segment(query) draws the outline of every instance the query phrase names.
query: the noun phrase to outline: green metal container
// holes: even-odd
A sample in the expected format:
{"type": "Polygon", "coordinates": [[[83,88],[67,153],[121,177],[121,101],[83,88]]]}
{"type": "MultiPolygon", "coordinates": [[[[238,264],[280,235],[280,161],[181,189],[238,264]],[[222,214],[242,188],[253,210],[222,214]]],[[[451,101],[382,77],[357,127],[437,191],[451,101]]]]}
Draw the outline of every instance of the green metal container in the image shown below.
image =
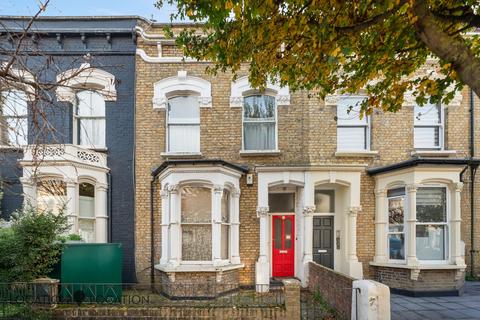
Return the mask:
{"type": "Polygon", "coordinates": [[[122,295],[122,245],[113,243],[102,244],[72,243],[66,245],[62,253],[60,273],[61,289],[61,297],[63,301],[70,302],[85,303],[120,302],[122,295]]]}

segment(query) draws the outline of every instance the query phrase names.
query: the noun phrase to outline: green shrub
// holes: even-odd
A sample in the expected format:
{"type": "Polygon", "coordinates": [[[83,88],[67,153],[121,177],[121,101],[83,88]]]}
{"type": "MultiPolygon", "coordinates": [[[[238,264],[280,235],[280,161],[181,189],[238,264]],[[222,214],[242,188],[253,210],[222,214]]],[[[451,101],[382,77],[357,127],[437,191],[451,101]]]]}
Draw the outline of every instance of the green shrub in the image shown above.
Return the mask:
{"type": "Polygon", "coordinates": [[[70,234],[67,236],[67,240],[74,241],[79,241],[83,240],[81,236],[77,234],[70,234]]]}
{"type": "Polygon", "coordinates": [[[61,209],[59,213],[55,213],[48,211],[39,211],[29,205],[12,215],[10,227],[0,229],[0,276],[0,282],[29,281],[41,277],[45,277],[52,271],[53,267],[58,261],[60,257],[64,242],[59,237],[67,231],[69,227],[67,220],[61,209]]]}

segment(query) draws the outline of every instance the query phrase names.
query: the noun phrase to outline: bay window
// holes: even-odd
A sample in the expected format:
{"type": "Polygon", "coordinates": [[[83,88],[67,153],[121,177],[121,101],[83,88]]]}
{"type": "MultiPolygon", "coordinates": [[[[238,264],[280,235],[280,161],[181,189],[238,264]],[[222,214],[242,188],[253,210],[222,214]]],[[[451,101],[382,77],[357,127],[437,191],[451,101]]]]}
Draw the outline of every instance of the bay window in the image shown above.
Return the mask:
{"type": "Polygon", "coordinates": [[[58,180],[43,180],[39,182],[38,181],[36,190],[37,208],[41,211],[49,211],[53,213],[57,214],[64,209],[67,202],[66,191],[66,185],[64,181],[58,180]]]}
{"type": "Polygon", "coordinates": [[[244,97],[243,112],[243,150],[258,151],[269,151],[277,149],[277,136],[276,104],[274,96],[262,95],[253,95],[244,97]]]}
{"type": "Polygon", "coordinates": [[[212,191],[209,187],[193,186],[186,186],[181,189],[181,209],[182,249],[182,261],[211,261],[212,259],[212,206],[212,191]]]}
{"type": "Polygon", "coordinates": [[[422,107],[415,105],[414,109],[414,147],[418,149],[443,149],[443,112],[442,107],[438,104],[426,104],[422,107]]]}
{"type": "Polygon", "coordinates": [[[98,93],[93,91],[85,90],[77,93],[77,103],[74,116],[75,124],[74,140],[79,145],[96,148],[105,148],[106,121],[105,118],[105,101],[103,96],[98,93]]]}
{"type": "Polygon", "coordinates": [[[416,231],[416,246],[417,258],[420,260],[445,260],[448,258],[447,241],[448,237],[446,187],[420,187],[417,192],[416,205],[417,216],[416,231]]]}
{"type": "Polygon", "coordinates": [[[17,90],[8,90],[1,93],[0,124],[0,143],[4,145],[13,146],[22,146],[28,144],[28,119],[27,96],[25,92],[17,90]]]}
{"type": "Polygon", "coordinates": [[[405,260],[405,233],[404,226],[405,212],[404,208],[405,200],[405,188],[398,188],[396,189],[392,189],[387,191],[388,211],[388,231],[387,235],[388,239],[388,244],[389,260],[405,260]]]}
{"type": "Polygon", "coordinates": [[[167,130],[167,148],[168,152],[177,153],[196,153],[200,152],[200,113],[198,96],[177,96],[168,99],[167,130]]]}
{"type": "Polygon", "coordinates": [[[340,96],[337,107],[337,151],[366,151],[370,149],[370,136],[369,117],[365,115],[360,116],[360,109],[362,101],[366,99],[364,96],[340,96]]]}
{"type": "Polygon", "coordinates": [[[221,245],[220,243],[221,259],[224,260],[228,260],[230,257],[229,246],[230,248],[230,192],[224,188],[222,195],[221,204],[221,245]]]}

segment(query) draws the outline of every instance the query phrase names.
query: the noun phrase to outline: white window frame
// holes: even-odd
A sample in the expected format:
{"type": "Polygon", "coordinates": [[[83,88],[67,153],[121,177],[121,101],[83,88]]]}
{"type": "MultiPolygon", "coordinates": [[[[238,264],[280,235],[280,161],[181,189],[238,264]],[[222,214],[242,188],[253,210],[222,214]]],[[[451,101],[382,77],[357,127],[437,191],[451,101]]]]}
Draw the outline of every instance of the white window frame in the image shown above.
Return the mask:
{"type": "MultiPolygon", "coordinates": [[[[415,231],[418,225],[445,225],[444,244],[444,250],[445,259],[441,260],[423,260],[418,258],[418,251],[417,254],[417,258],[421,264],[445,264],[450,261],[451,253],[451,245],[450,241],[451,237],[450,232],[451,232],[450,221],[451,210],[450,209],[450,196],[451,196],[449,188],[447,186],[440,184],[421,184],[418,189],[423,187],[436,188],[441,188],[445,189],[445,194],[446,198],[445,209],[446,210],[445,217],[446,222],[418,222],[418,216],[415,225],[415,231]]],[[[415,247],[416,245],[416,233],[415,235],[415,247]]],[[[417,196],[417,193],[414,194],[417,196]]]]}
{"type": "MultiPolygon", "coordinates": [[[[367,97],[363,95],[342,95],[338,97],[337,108],[337,126],[336,124],[337,132],[337,151],[342,152],[356,152],[371,151],[371,117],[365,114],[364,113],[364,117],[366,124],[362,125],[358,124],[341,124],[341,120],[338,116],[338,108],[343,98],[355,98],[366,99],[367,97]],[[346,149],[340,148],[339,137],[338,133],[340,128],[364,128],[365,136],[365,144],[363,148],[353,149],[346,149]]],[[[351,112],[355,112],[353,107],[351,112]]]]}
{"type": "Polygon", "coordinates": [[[73,115],[73,124],[72,126],[73,132],[72,136],[73,144],[87,148],[94,149],[105,149],[107,145],[107,137],[106,133],[107,131],[106,102],[103,96],[98,92],[92,89],[85,88],[87,89],[77,91],[75,94],[76,98],[74,106],[73,115]],[[105,130],[104,141],[104,145],[102,146],[90,144],[80,144],[80,135],[81,137],[80,131],[81,129],[79,124],[82,119],[93,120],[104,120],[105,130]],[[97,94],[103,98],[105,106],[104,107],[104,116],[78,116],[78,110],[79,100],[77,95],[85,91],[91,92],[97,94]]]}
{"type": "MultiPolygon", "coordinates": [[[[229,213],[227,222],[221,221],[221,226],[228,226],[228,248],[227,259],[222,259],[222,253],[221,251],[222,245],[220,242],[220,259],[223,264],[230,262],[232,257],[231,252],[231,243],[232,239],[231,234],[231,228],[232,224],[231,222],[231,218],[233,207],[231,192],[229,189],[225,188],[223,192],[227,191],[228,193],[228,207],[229,213]]],[[[220,241],[222,241],[222,237],[220,235],[220,241]]],[[[222,192],[222,196],[223,198],[223,194],[222,192]]],[[[212,248],[213,250],[213,245],[212,248]]]]}
{"type": "MultiPolygon", "coordinates": [[[[94,181],[86,180],[80,180],[78,184],[78,190],[77,194],[79,207],[78,205],[78,213],[77,217],[78,221],[78,228],[77,233],[80,234],[80,220],[88,220],[93,221],[93,242],[90,243],[96,243],[97,239],[96,238],[96,228],[97,220],[96,222],[97,212],[97,206],[96,208],[97,199],[96,199],[98,195],[96,185],[94,181]],[[94,189],[94,195],[93,200],[94,204],[93,209],[94,207],[94,212],[93,217],[83,217],[81,216],[80,207],[80,184],[81,184],[84,183],[92,185],[94,189]]],[[[87,239],[82,239],[85,240],[87,239]]]]}
{"type": "MultiPolygon", "coordinates": [[[[28,145],[29,128],[28,121],[28,107],[29,99],[28,93],[22,90],[12,88],[1,91],[2,98],[0,108],[0,116],[2,117],[0,125],[0,135],[1,141],[6,141],[9,137],[9,133],[10,129],[8,127],[2,128],[3,125],[7,126],[7,119],[26,119],[26,130],[24,133],[24,137],[27,144],[20,144],[16,143],[17,141],[11,142],[10,140],[8,144],[2,144],[3,146],[14,147],[12,148],[28,145]],[[9,93],[16,95],[19,93],[23,94],[25,97],[25,102],[27,106],[27,113],[20,115],[5,115],[3,109],[5,105],[5,101],[4,100],[9,93]],[[5,133],[7,137],[2,137],[5,133]]],[[[13,132],[18,136],[19,136],[18,132],[13,132]]]]}
{"type": "Polygon", "coordinates": [[[267,152],[278,151],[278,105],[274,94],[270,94],[268,91],[263,93],[251,93],[243,96],[243,100],[244,99],[251,96],[269,96],[274,98],[275,104],[275,109],[274,113],[275,119],[274,121],[251,121],[251,123],[275,123],[275,140],[274,149],[245,149],[245,143],[244,126],[245,122],[244,111],[244,107],[242,104],[242,152],[248,152],[257,153],[267,152]]]}
{"type": "Polygon", "coordinates": [[[179,97],[195,97],[200,98],[196,92],[174,92],[169,94],[167,98],[165,110],[166,110],[165,122],[166,130],[165,136],[166,140],[165,142],[166,150],[167,154],[201,154],[201,110],[200,101],[198,101],[198,107],[197,105],[199,111],[198,122],[193,123],[191,122],[178,123],[170,124],[169,121],[169,109],[168,104],[170,99],[173,99],[179,97]],[[194,125],[198,126],[199,135],[198,140],[199,138],[199,146],[198,150],[194,151],[171,151],[170,140],[170,125],[177,126],[190,125],[194,125]]]}
{"type": "Polygon", "coordinates": [[[408,214],[408,195],[405,186],[397,186],[388,188],[386,198],[386,206],[385,210],[387,215],[386,222],[387,220],[386,227],[386,238],[387,258],[390,263],[406,264],[406,262],[408,245],[407,244],[408,239],[406,225],[406,221],[408,214]],[[389,226],[390,228],[389,217],[389,200],[397,198],[403,198],[404,211],[403,222],[403,232],[391,232],[389,226]],[[404,259],[390,259],[390,241],[389,236],[392,234],[403,234],[404,238],[404,259]],[[390,190],[401,189],[402,187],[404,190],[404,196],[396,196],[388,197],[388,191],[390,190]]]}
{"type": "MultiPolygon", "coordinates": [[[[432,124],[427,124],[417,123],[417,114],[416,110],[417,106],[416,103],[413,107],[414,111],[414,148],[417,150],[438,150],[440,151],[445,149],[444,142],[445,139],[444,134],[444,129],[445,123],[444,108],[442,104],[438,104],[436,105],[439,109],[440,123],[436,125],[432,124]],[[419,146],[415,145],[415,128],[438,128],[439,132],[439,146],[419,146]]],[[[421,109],[426,107],[422,106],[421,109]]]]}

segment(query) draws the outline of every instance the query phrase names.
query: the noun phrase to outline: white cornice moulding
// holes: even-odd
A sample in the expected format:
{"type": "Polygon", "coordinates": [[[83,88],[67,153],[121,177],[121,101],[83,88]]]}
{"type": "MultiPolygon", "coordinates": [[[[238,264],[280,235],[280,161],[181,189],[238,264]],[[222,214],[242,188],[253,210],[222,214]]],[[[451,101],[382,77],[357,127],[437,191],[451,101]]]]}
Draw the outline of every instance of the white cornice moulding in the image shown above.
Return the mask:
{"type": "MultiPolygon", "coordinates": [[[[255,89],[251,87],[247,76],[245,76],[231,82],[230,107],[243,107],[243,102],[244,94],[255,89]]],[[[281,87],[278,83],[274,83],[268,82],[265,89],[271,92],[273,91],[277,106],[286,106],[290,105],[290,94],[288,86],[281,87]]]]}
{"type": "Polygon", "coordinates": [[[165,78],[158,81],[154,85],[153,110],[161,110],[165,109],[168,101],[168,95],[177,92],[193,92],[198,94],[199,107],[212,107],[211,83],[204,79],[197,77],[187,75],[187,71],[180,70],[176,76],[165,78]]]}
{"type": "Polygon", "coordinates": [[[205,63],[208,61],[199,61],[195,59],[187,57],[163,57],[159,56],[155,57],[150,56],[142,49],[136,49],[136,54],[142,58],[145,62],[154,63],[205,63]]]}

